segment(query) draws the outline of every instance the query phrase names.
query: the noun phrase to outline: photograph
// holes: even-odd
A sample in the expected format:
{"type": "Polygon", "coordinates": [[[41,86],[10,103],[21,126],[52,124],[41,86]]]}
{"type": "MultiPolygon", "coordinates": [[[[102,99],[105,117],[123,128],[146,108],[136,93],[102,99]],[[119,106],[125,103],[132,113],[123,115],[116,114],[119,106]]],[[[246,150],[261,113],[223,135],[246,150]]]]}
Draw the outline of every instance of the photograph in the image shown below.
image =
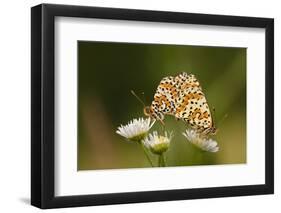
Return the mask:
{"type": "Polygon", "coordinates": [[[136,43],[93,41],[78,40],[77,44],[78,108],[77,171],[115,169],[131,169],[159,167],[200,166],[222,166],[226,164],[247,164],[247,159],[247,118],[246,106],[247,70],[247,48],[241,47],[197,46],[190,45],[147,43],[136,43]]]}
{"type": "MultiPolygon", "coordinates": [[[[30,204],[42,209],[153,202],[201,199],[274,194],[274,18],[265,17],[252,13],[250,9],[247,14],[216,11],[209,11],[210,5],[202,12],[182,9],[154,10],[139,8],[53,4],[44,3],[31,7],[31,117],[31,159],[30,171],[31,182],[30,204]]],[[[226,204],[226,208],[232,205],[226,204]]]]}

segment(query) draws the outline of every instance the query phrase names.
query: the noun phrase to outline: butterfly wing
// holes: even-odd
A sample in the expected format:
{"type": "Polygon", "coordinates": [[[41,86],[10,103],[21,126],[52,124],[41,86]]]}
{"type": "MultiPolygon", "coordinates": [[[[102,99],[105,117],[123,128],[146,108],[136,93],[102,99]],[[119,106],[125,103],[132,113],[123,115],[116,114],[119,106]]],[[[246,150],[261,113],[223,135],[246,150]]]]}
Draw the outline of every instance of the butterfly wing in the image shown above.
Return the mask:
{"type": "Polygon", "coordinates": [[[202,132],[210,132],[213,128],[213,123],[209,107],[205,96],[203,92],[199,82],[196,77],[192,74],[188,74],[184,72],[174,77],[171,76],[163,78],[160,82],[158,86],[155,94],[154,99],[150,108],[152,117],[159,120],[163,120],[165,114],[174,115],[176,118],[181,119],[189,124],[194,128],[202,132]]]}
{"type": "Polygon", "coordinates": [[[178,83],[178,90],[180,91],[180,95],[176,103],[176,108],[175,117],[183,120],[189,124],[194,128],[202,132],[213,128],[213,124],[211,115],[209,107],[205,96],[203,92],[199,82],[193,74],[182,73],[174,78],[178,83]]]}
{"type": "Polygon", "coordinates": [[[174,115],[174,114],[176,110],[175,106],[176,106],[174,95],[177,94],[178,91],[176,87],[176,83],[174,77],[170,76],[168,77],[164,77],[160,82],[156,90],[156,92],[154,96],[154,99],[151,106],[152,115],[157,119],[163,120],[164,119],[164,115],[167,114],[174,115]]]}

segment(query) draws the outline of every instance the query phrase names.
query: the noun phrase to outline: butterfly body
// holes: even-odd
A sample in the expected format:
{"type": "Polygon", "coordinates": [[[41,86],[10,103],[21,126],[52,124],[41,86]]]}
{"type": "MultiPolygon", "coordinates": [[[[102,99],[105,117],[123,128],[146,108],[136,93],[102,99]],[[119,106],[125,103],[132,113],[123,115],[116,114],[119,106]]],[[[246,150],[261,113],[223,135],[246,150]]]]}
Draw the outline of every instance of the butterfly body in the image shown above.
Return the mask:
{"type": "Polygon", "coordinates": [[[188,74],[184,72],[174,77],[172,76],[165,77],[161,80],[157,88],[151,105],[145,108],[145,114],[159,121],[163,122],[165,115],[172,115],[176,118],[185,122],[195,129],[205,134],[215,134],[216,130],[214,126],[210,110],[206,99],[199,82],[193,74],[188,74]]]}

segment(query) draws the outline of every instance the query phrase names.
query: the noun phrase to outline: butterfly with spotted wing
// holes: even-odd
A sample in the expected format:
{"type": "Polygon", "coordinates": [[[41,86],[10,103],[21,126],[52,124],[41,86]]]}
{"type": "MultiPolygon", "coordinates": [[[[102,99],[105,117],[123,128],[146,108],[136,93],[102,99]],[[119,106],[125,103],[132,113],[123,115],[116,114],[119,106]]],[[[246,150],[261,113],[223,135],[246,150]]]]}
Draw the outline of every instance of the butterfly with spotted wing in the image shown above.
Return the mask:
{"type": "Polygon", "coordinates": [[[157,88],[151,105],[144,108],[144,114],[154,119],[159,120],[163,124],[165,115],[174,115],[177,119],[182,120],[188,124],[199,132],[205,134],[216,134],[216,129],[212,117],[211,112],[206,99],[199,82],[193,74],[188,74],[183,72],[178,75],[174,77],[172,76],[164,77],[160,82],[157,88]]]}

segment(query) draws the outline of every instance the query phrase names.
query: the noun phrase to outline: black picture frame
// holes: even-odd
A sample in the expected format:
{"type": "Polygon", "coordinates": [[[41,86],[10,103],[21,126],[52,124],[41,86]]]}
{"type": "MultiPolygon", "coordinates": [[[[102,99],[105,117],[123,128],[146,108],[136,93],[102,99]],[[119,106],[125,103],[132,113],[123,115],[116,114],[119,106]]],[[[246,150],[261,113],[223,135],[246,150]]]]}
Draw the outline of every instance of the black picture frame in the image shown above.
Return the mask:
{"type": "Polygon", "coordinates": [[[37,207],[45,209],[50,208],[70,207],[112,204],[147,202],[189,199],[206,198],[268,194],[274,193],[274,83],[274,19],[268,18],[263,18],[217,15],[140,10],[119,9],[96,7],[42,4],[31,8],[31,113],[31,204],[37,207]],[[210,188],[186,189],[121,193],[64,196],[56,197],[54,194],[55,185],[54,154],[55,109],[54,60],[54,18],[59,16],[70,17],[94,18],[137,21],[171,23],[210,25],[258,28],[264,28],[266,33],[265,64],[266,106],[265,164],[265,184],[257,185],[235,186],[216,187],[210,188]]]}

